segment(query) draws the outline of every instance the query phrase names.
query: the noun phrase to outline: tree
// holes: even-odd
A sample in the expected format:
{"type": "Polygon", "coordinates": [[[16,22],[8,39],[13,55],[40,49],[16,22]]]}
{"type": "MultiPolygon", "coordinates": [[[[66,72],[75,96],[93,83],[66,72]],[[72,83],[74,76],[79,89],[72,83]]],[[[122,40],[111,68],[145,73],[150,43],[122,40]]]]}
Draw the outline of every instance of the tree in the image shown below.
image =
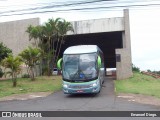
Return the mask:
{"type": "Polygon", "coordinates": [[[140,68],[135,66],[136,65],[132,64],[132,71],[136,72],[140,72],[140,68]]]}
{"type": "MultiPolygon", "coordinates": [[[[54,41],[53,40],[54,35],[56,30],[55,31],[55,26],[54,26],[48,22],[46,22],[42,27],[43,31],[44,39],[46,39],[47,43],[46,41],[46,45],[47,45],[45,50],[42,51],[46,53],[45,54],[44,57],[47,63],[47,74],[50,75],[51,71],[50,72],[50,67],[51,59],[54,53],[52,52],[54,51],[52,45],[54,41]]],[[[53,24],[53,21],[52,22],[53,24]]]]}
{"type": "Polygon", "coordinates": [[[3,60],[2,61],[1,65],[6,69],[7,68],[10,70],[4,73],[7,74],[8,74],[12,76],[13,87],[16,87],[17,85],[17,75],[20,73],[21,69],[20,64],[21,66],[22,62],[20,58],[21,57],[16,56],[18,57],[13,57],[13,55],[10,55],[3,60]]]}
{"type": "Polygon", "coordinates": [[[41,54],[43,61],[44,62],[40,62],[43,64],[42,69],[42,74],[44,75],[48,75],[49,76],[51,72],[50,66],[50,62],[52,58],[53,54],[53,52],[51,51],[46,54],[46,53],[42,51],[42,56],[41,54]]]}
{"type": "Polygon", "coordinates": [[[64,38],[67,32],[71,30],[72,32],[73,30],[73,28],[70,22],[64,21],[66,20],[59,18],[55,18],[57,19],[50,19],[45,23],[43,25],[35,26],[30,25],[27,29],[26,33],[28,31],[30,40],[32,39],[36,40],[39,39],[39,44],[38,44],[41,49],[45,55],[43,59],[41,60],[42,65],[45,66],[47,65],[48,69],[47,68],[48,74],[49,76],[51,72],[50,69],[50,67],[55,65],[55,63],[59,56],[62,44],[64,42],[64,38]],[[55,49],[54,46],[54,45],[57,40],[57,44],[55,49]],[[46,63],[46,64],[44,64],[42,63],[46,63]]]}
{"type": "Polygon", "coordinates": [[[0,79],[2,77],[4,73],[0,67],[0,79]]]}
{"type": "Polygon", "coordinates": [[[56,50],[58,48],[56,56],[56,61],[55,62],[58,60],[61,48],[62,44],[63,42],[64,44],[64,39],[68,31],[72,31],[73,32],[74,31],[73,28],[72,24],[69,22],[68,22],[64,19],[62,19],[62,20],[58,22],[57,28],[58,32],[58,38],[61,40],[57,42],[59,42],[59,45],[57,44],[56,48],[57,46],[56,50]]]}
{"type": "Polygon", "coordinates": [[[34,39],[34,43],[35,47],[40,47],[41,44],[39,43],[43,43],[42,42],[44,36],[43,33],[43,29],[41,25],[35,26],[30,25],[27,29],[26,32],[29,33],[29,41],[33,39],[34,39]]]}
{"type": "Polygon", "coordinates": [[[47,69],[46,68],[47,68],[48,74],[50,73],[50,65],[51,57],[50,59],[51,53],[53,56],[53,50],[52,52],[53,46],[52,48],[51,43],[53,36],[54,32],[52,31],[55,31],[55,27],[53,27],[53,24],[52,26],[53,22],[53,21],[50,20],[52,23],[52,24],[49,23],[49,22],[44,23],[44,25],[34,26],[31,25],[28,27],[26,32],[30,33],[29,34],[29,38],[31,38],[28,40],[34,39],[36,44],[37,39],[38,41],[39,39],[39,43],[35,45],[37,46],[35,47],[39,47],[41,50],[43,54],[43,58],[41,60],[41,65],[42,71],[47,69]],[[46,62],[48,64],[43,64],[46,62]],[[45,68],[46,69],[42,69],[44,68],[45,68]]]}
{"type": "Polygon", "coordinates": [[[6,57],[10,56],[8,55],[12,53],[12,50],[8,48],[1,42],[0,45],[0,62],[6,57]]]}
{"type": "Polygon", "coordinates": [[[28,48],[22,51],[19,55],[19,57],[20,55],[22,59],[26,65],[27,67],[28,65],[29,74],[32,81],[36,80],[35,79],[34,70],[36,64],[40,61],[41,55],[41,50],[39,48],[35,48],[29,47],[28,48]]]}
{"type": "Polygon", "coordinates": [[[47,40],[48,50],[50,53],[51,49],[51,40],[54,34],[53,30],[54,32],[54,27],[49,23],[48,22],[46,23],[42,26],[43,28],[43,30],[44,38],[48,39],[47,40]]]}
{"type": "MultiPolygon", "coordinates": [[[[12,50],[7,47],[1,42],[0,45],[0,64],[1,62],[4,58],[9,56],[10,53],[11,55],[12,51],[12,50]]],[[[4,73],[0,67],[0,77],[2,77],[4,73]]]]}
{"type": "Polygon", "coordinates": [[[50,24],[50,25],[52,29],[51,34],[52,35],[50,40],[49,38],[50,47],[49,45],[49,47],[50,49],[48,53],[48,57],[49,59],[48,60],[50,61],[47,62],[48,64],[48,75],[50,75],[51,71],[49,71],[49,70],[53,70],[50,68],[53,68],[55,57],[56,59],[57,47],[55,50],[54,45],[57,40],[57,45],[59,40],[58,33],[58,27],[57,29],[59,22],[59,21],[63,20],[60,18],[52,19],[54,18],[50,19],[49,19],[47,23],[50,24]]]}

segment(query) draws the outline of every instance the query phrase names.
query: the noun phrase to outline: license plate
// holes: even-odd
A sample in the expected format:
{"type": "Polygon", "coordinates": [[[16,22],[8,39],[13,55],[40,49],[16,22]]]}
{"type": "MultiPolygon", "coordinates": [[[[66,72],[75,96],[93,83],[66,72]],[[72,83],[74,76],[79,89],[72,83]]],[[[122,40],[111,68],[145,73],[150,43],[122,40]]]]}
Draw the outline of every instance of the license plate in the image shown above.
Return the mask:
{"type": "Polygon", "coordinates": [[[82,93],[84,91],[82,90],[78,90],[77,93],[82,93]]]}

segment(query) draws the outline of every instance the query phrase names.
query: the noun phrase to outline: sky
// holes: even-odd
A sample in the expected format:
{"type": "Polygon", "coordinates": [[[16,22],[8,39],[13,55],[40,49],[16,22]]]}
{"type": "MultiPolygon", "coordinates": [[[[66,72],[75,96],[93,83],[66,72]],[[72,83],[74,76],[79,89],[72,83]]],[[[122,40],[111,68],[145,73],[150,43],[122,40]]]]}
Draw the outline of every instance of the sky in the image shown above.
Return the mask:
{"type": "MultiPolygon", "coordinates": [[[[55,12],[42,13],[32,14],[19,15],[5,16],[3,15],[16,14],[20,12],[8,13],[8,12],[12,10],[12,11],[28,9],[28,8],[43,7],[47,5],[51,5],[66,4],[72,3],[77,0],[13,0],[0,0],[0,22],[4,22],[17,20],[24,19],[39,17],[42,24],[48,20],[50,18],[56,18],[60,17],[65,19],[68,21],[76,21],[92,19],[108,18],[113,17],[122,17],[123,15],[123,10],[124,8],[128,8],[129,9],[130,19],[130,29],[131,39],[132,59],[132,63],[138,67],[142,70],[149,70],[147,69],[160,71],[160,16],[160,5],[154,5],[137,7],[120,7],[122,8],[117,7],[104,9],[96,9],[88,11],[89,10],[81,11],[76,11],[74,10],[65,12],[65,11],[58,12],[56,11],[54,10],[61,10],[77,8],[88,7],[97,7],[120,6],[133,5],[156,4],[160,4],[160,0],[119,0],[113,1],[103,2],[92,4],[87,4],[83,6],[82,5],[80,6],[76,5],[76,6],[61,7],[49,9],[43,9],[44,11],[46,10],[55,11],[55,12]],[[4,12],[6,13],[1,13],[4,12]]],[[[28,12],[38,12],[41,10],[37,10],[33,11],[34,10],[28,12]]],[[[27,11],[21,11],[24,13],[27,11]]],[[[82,1],[83,0],[78,0],[78,1],[82,1]]],[[[89,0],[92,1],[94,0],[89,0]]]]}

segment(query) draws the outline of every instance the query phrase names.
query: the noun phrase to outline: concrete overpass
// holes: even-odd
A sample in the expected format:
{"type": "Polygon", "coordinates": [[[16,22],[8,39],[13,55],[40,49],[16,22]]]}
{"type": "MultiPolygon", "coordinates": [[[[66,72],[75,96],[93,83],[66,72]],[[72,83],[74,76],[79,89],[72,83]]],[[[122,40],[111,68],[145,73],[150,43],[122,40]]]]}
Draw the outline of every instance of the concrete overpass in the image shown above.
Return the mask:
{"type": "MultiPolygon", "coordinates": [[[[124,79],[129,77],[132,76],[132,71],[131,50],[130,34],[129,19],[129,12],[126,8],[126,10],[124,10],[124,16],[122,17],[110,18],[96,19],[92,20],[78,21],[72,22],[74,29],[74,33],[68,32],[67,35],[65,42],[62,47],[61,55],[66,48],[73,45],[77,45],[94,44],[98,45],[102,50],[104,54],[105,63],[105,67],[108,68],[116,68],[116,75],[117,79],[124,79]]],[[[40,19],[37,18],[33,19],[21,20],[17,21],[0,23],[0,42],[2,42],[12,49],[14,54],[16,55],[30,44],[28,34],[25,32],[27,28],[30,24],[33,25],[39,25],[39,20],[40,19]]]]}
{"type": "Polygon", "coordinates": [[[103,52],[104,53],[105,65],[106,68],[116,68],[116,74],[117,79],[124,79],[129,77],[132,76],[132,70],[131,51],[130,31],[129,20],[129,12],[126,8],[126,10],[124,10],[124,17],[108,18],[89,20],[72,22],[74,29],[74,33],[68,32],[68,35],[65,41],[65,44],[63,45],[61,54],[62,56],[62,52],[69,46],[82,44],[81,45],[91,44],[95,44],[99,46],[103,52]]]}

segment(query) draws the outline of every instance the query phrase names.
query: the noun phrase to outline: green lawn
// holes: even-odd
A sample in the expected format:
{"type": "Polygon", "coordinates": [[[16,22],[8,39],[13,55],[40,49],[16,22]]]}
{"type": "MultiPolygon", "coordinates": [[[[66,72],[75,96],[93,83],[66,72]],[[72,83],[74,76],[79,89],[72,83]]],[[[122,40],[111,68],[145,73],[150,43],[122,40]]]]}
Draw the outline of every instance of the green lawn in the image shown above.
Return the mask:
{"type": "Polygon", "coordinates": [[[116,80],[115,83],[116,93],[128,93],[141,94],[153,96],[160,98],[160,79],[156,79],[150,76],[145,75],[140,73],[135,73],[132,75],[134,76],[124,80],[116,80]]]}
{"type": "Polygon", "coordinates": [[[0,81],[0,97],[8,96],[14,94],[30,93],[33,92],[44,92],[51,91],[53,92],[61,89],[62,87],[62,80],[61,76],[50,76],[52,77],[44,76],[40,76],[42,77],[37,77],[35,81],[31,81],[30,78],[21,78],[17,79],[17,87],[12,87],[12,80],[10,80],[0,81]]]}

